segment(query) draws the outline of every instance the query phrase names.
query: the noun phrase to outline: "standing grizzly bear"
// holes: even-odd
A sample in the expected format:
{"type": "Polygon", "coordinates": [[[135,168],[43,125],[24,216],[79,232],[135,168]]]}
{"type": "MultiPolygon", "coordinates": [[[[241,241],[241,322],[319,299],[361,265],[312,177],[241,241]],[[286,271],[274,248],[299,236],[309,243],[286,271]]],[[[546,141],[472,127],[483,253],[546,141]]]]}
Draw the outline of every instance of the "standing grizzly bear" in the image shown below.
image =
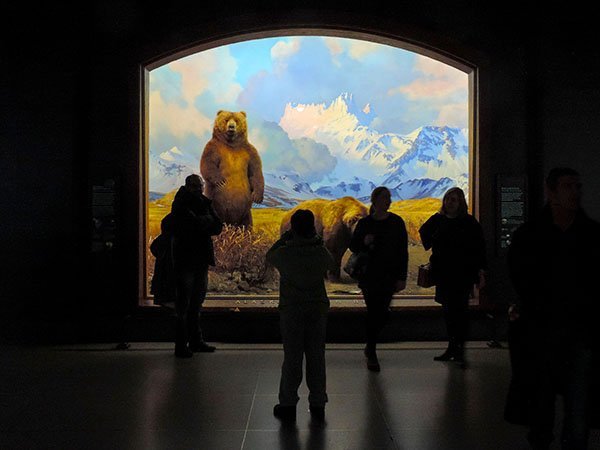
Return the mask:
{"type": "Polygon", "coordinates": [[[246,112],[232,112],[220,110],[217,114],[214,124],[212,139],[207,143],[201,156],[200,171],[206,183],[205,195],[212,200],[217,213],[224,222],[233,225],[251,227],[252,223],[251,209],[253,203],[262,203],[264,191],[264,180],[261,160],[256,148],[249,143],[247,137],[246,112]]]}
{"type": "Polygon", "coordinates": [[[280,229],[281,235],[290,228],[290,220],[293,213],[299,209],[306,209],[312,211],[315,217],[315,226],[317,233],[322,236],[326,247],[332,255],[336,265],[336,270],[329,273],[332,280],[339,280],[342,257],[348,248],[356,223],[362,218],[368,216],[368,208],[362,203],[353,197],[347,196],[335,200],[317,199],[304,201],[286,213],[282,219],[280,229]]]}

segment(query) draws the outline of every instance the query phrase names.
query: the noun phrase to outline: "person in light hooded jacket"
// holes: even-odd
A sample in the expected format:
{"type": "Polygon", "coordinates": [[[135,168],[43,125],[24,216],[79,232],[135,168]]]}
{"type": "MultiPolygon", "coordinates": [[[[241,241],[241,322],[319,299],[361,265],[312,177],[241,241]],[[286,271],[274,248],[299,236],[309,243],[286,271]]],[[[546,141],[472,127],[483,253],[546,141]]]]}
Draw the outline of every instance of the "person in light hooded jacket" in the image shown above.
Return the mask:
{"type": "Polygon", "coordinates": [[[294,420],[296,415],[296,405],[299,399],[297,392],[302,380],[303,358],[306,355],[306,379],[309,390],[309,402],[311,417],[316,420],[324,420],[324,408],[327,401],[326,384],[325,351],[326,321],[329,303],[324,281],[328,270],[332,269],[335,264],[331,255],[325,247],[322,238],[316,234],[313,213],[308,210],[297,210],[291,218],[291,230],[286,232],[269,250],[266,255],[266,260],[280,272],[280,297],[279,302],[280,324],[284,353],[279,392],[279,402],[274,408],[274,416],[284,420],[294,420]]]}

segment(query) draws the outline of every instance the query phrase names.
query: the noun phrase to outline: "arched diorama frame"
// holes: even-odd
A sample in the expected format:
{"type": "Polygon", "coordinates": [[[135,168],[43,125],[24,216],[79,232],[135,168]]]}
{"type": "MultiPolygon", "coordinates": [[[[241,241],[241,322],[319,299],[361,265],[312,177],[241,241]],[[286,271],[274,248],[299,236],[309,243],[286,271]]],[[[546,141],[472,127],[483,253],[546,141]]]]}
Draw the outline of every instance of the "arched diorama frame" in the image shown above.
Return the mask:
{"type": "MultiPolygon", "coordinates": [[[[250,32],[243,32],[225,37],[217,37],[203,41],[155,58],[140,66],[140,100],[139,159],[140,163],[139,184],[139,213],[141,220],[139,231],[138,256],[139,260],[138,295],[140,306],[153,306],[148,290],[148,281],[146,277],[148,266],[147,244],[148,240],[147,231],[148,211],[147,207],[148,193],[148,163],[149,141],[148,137],[149,109],[148,99],[149,71],[168,63],[196,53],[226,45],[263,38],[301,36],[322,36],[346,38],[373,42],[399,48],[431,58],[460,70],[468,75],[469,145],[469,210],[475,217],[480,218],[480,171],[479,104],[480,92],[479,85],[480,73],[477,65],[465,59],[437,48],[403,38],[381,34],[373,31],[360,31],[338,27],[333,28],[317,27],[288,27],[250,32]]],[[[204,304],[204,308],[237,308],[246,306],[256,308],[269,308],[277,306],[277,294],[263,295],[213,295],[209,293],[204,304]]],[[[433,295],[397,294],[394,299],[391,306],[415,308],[440,306],[433,301],[433,295]]],[[[332,307],[351,308],[359,307],[363,303],[361,295],[333,295],[332,307]]],[[[480,304],[480,298],[475,298],[474,304],[480,304]]]]}

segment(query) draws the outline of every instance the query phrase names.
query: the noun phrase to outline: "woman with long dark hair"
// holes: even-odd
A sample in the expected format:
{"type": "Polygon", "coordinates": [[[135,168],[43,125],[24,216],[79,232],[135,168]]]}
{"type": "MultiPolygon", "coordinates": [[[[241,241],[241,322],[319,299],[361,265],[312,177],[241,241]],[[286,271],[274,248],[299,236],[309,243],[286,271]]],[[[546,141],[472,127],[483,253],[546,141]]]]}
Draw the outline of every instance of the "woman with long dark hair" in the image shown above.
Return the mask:
{"type": "Polygon", "coordinates": [[[468,301],[473,288],[476,284],[481,286],[484,281],[484,270],[486,266],[485,253],[485,244],[482,229],[478,221],[469,213],[463,189],[454,186],[445,193],[440,211],[429,218],[421,227],[419,231],[422,243],[426,250],[433,249],[430,259],[432,275],[436,283],[435,300],[443,306],[444,316],[449,341],[447,351],[433,359],[437,361],[455,361],[465,367],[464,346],[468,330],[468,301]]]}
{"type": "Polygon", "coordinates": [[[389,307],[394,293],[403,290],[406,286],[408,258],[408,239],[405,224],[402,218],[388,210],[391,204],[391,192],[385,187],[381,186],[372,190],[370,214],[358,222],[354,231],[349,249],[353,252],[367,252],[369,256],[365,274],[359,281],[367,309],[366,329],[367,335],[367,342],[364,352],[367,359],[367,368],[372,371],[379,371],[380,367],[376,351],[377,338],[389,318],[389,307]]]}

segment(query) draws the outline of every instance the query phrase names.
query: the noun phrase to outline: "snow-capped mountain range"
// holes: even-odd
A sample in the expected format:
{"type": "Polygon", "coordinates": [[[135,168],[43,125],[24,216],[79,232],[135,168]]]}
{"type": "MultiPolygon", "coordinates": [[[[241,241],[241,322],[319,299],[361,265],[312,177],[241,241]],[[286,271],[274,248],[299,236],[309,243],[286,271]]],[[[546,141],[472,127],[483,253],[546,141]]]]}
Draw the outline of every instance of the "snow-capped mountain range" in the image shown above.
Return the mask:
{"type": "MultiPolygon", "coordinates": [[[[464,129],[434,126],[421,127],[406,135],[391,133],[380,133],[368,126],[375,116],[369,105],[360,108],[355,105],[351,94],[343,94],[329,104],[287,104],[279,125],[288,135],[290,139],[308,138],[325,145],[337,160],[335,168],[319,182],[308,183],[292,171],[265,171],[265,207],[292,207],[300,201],[315,198],[337,198],[348,195],[367,202],[374,187],[384,185],[391,189],[393,200],[433,197],[441,198],[448,188],[459,185],[467,194],[469,165],[468,132],[464,129]]],[[[199,171],[199,156],[194,158],[184,155],[175,147],[157,156],[150,154],[150,191],[166,193],[182,185],[187,174],[199,171]]]]}
{"type": "Polygon", "coordinates": [[[149,154],[148,168],[150,197],[159,197],[183,185],[187,176],[193,173],[199,173],[199,159],[186,155],[175,146],[170,149],[163,152],[157,155],[151,152],[149,154]]]}

